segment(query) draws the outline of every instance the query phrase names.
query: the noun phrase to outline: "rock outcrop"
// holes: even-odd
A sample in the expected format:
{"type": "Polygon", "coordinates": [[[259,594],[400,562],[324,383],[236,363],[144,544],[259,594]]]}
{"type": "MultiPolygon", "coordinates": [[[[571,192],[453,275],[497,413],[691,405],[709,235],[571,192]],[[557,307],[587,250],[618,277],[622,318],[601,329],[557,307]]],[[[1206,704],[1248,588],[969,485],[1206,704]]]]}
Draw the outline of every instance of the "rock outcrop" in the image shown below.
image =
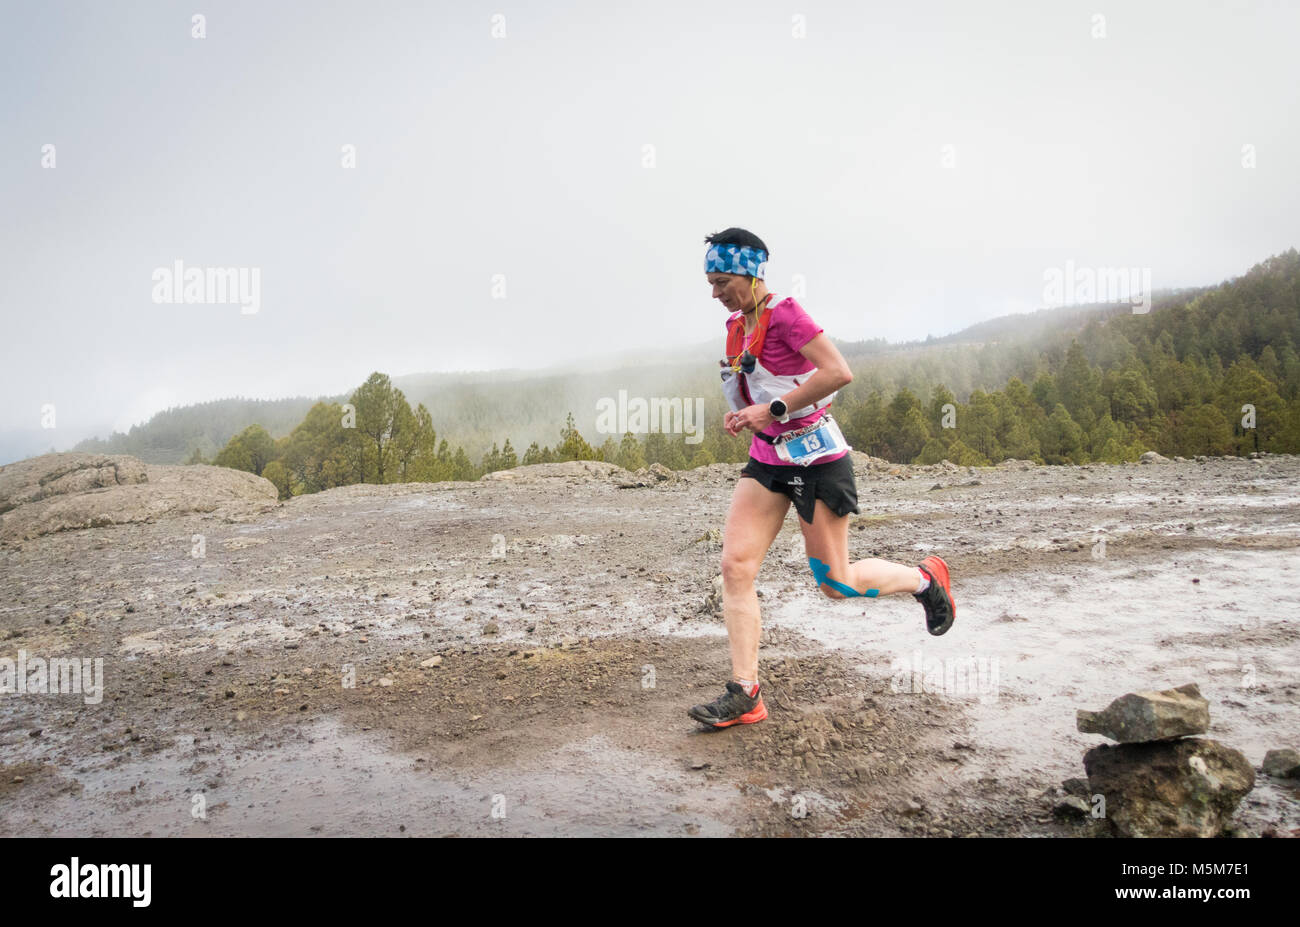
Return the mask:
{"type": "Polygon", "coordinates": [[[30,458],[0,467],[0,515],[20,506],[55,496],[84,492],[94,489],[148,482],[146,464],[131,456],[75,453],[56,453],[30,458]]]}
{"type": "Polygon", "coordinates": [[[191,513],[218,513],[235,518],[273,509],[278,503],[276,486],[261,477],[242,471],[206,465],[180,466],[151,466],[131,456],[70,453],[42,455],[0,467],[0,546],[19,547],[24,541],[60,531],[151,521],[167,516],[191,513]]]}
{"type": "Polygon", "coordinates": [[[562,478],[573,479],[608,479],[627,476],[629,472],[615,464],[602,461],[577,460],[554,463],[535,464],[504,470],[493,471],[481,477],[481,481],[506,481],[531,482],[542,480],[562,478]]]}
{"type": "MultiPolygon", "coordinates": [[[[633,472],[624,471],[619,480],[618,484],[620,488],[643,488],[667,482],[676,482],[682,479],[689,479],[686,475],[693,471],[675,471],[657,462],[646,468],[640,468],[633,472]]],[[[738,473],[740,466],[734,464],[734,468],[738,473]]]]}

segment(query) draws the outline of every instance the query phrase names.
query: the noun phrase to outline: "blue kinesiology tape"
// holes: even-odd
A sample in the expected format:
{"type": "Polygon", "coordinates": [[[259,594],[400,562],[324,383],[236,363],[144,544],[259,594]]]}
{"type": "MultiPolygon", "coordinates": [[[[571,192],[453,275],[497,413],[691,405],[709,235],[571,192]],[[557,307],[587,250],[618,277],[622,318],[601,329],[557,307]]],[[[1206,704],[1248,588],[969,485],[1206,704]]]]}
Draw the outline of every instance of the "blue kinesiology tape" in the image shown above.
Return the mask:
{"type": "Polygon", "coordinates": [[[878,597],[879,589],[869,589],[861,593],[849,586],[828,578],[830,566],[814,557],[809,557],[809,564],[818,585],[825,585],[847,597],[878,597]]]}

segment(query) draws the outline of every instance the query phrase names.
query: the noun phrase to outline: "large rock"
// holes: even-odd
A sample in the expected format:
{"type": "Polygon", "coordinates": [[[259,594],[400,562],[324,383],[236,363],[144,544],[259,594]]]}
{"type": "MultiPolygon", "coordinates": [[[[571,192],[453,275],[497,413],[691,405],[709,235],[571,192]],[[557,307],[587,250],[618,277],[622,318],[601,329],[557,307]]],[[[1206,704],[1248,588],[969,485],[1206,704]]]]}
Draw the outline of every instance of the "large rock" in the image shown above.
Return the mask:
{"type": "Polygon", "coordinates": [[[148,465],[130,456],[63,453],[32,458],[0,468],[0,546],[17,547],[24,541],[60,531],[151,521],[167,516],[199,512],[241,517],[276,507],[279,493],[271,482],[252,473],[207,465],[179,466],[148,465]]]}
{"type": "Polygon", "coordinates": [[[147,482],[146,464],[131,456],[79,453],[56,453],[30,458],[0,467],[0,514],[11,511],[19,506],[54,496],[82,492],[93,489],[147,482]]]}
{"type": "Polygon", "coordinates": [[[1266,775],[1279,778],[1300,778],[1300,753],[1293,749],[1283,749],[1269,750],[1264,759],[1262,768],[1266,775]]]}
{"type": "MultiPolygon", "coordinates": [[[[617,484],[620,488],[643,488],[656,485],[663,482],[674,482],[680,480],[679,473],[657,462],[646,468],[640,468],[634,472],[624,471],[620,474],[617,484]]],[[[739,467],[731,465],[737,472],[739,467]]],[[[688,471],[680,471],[684,474],[688,471]]]]}
{"type": "Polygon", "coordinates": [[[1100,745],[1083,756],[1090,791],[1105,797],[1105,816],[1119,835],[1130,837],[1214,837],[1221,833],[1242,798],[1255,786],[1255,771],[1241,752],[1209,739],[1187,738],[1171,742],[1100,745]]]}
{"type": "Polygon", "coordinates": [[[1192,683],[1170,690],[1129,693],[1115,700],[1101,712],[1077,710],[1077,728],[1080,732],[1101,734],[1120,743],[1134,743],[1169,739],[1208,731],[1210,720],[1207,700],[1202,697],[1196,684],[1192,683]]]}
{"type": "Polygon", "coordinates": [[[628,472],[614,463],[602,461],[578,460],[572,461],[528,465],[505,470],[494,471],[481,477],[481,481],[502,481],[533,482],[550,479],[561,478],[584,480],[597,479],[601,480],[627,476],[628,472]]]}
{"type": "Polygon", "coordinates": [[[715,463],[685,470],[673,471],[675,478],[679,480],[701,482],[722,482],[729,481],[734,482],[743,468],[744,463],[715,463]]]}
{"type": "Polygon", "coordinates": [[[881,458],[875,457],[857,450],[851,450],[850,455],[855,471],[861,470],[868,471],[887,471],[900,465],[881,458]]]}
{"type": "Polygon", "coordinates": [[[1140,456],[1139,461],[1142,464],[1161,464],[1170,462],[1169,459],[1154,451],[1147,451],[1140,456]]]}

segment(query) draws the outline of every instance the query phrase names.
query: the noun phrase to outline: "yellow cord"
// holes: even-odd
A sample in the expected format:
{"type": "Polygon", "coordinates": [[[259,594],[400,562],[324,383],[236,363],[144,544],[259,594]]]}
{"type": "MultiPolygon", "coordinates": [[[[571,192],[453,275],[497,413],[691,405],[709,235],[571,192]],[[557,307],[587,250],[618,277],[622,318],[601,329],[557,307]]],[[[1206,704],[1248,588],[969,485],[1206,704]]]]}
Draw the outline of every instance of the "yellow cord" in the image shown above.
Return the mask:
{"type": "MultiPolygon", "coordinates": [[[[741,354],[736,355],[736,362],[730,365],[731,369],[736,372],[741,371],[741,366],[739,362],[740,357],[749,350],[757,333],[759,317],[757,313],[759,308],[756,296],[757,277],[751,278],[751,298],[754,302],[755,316],[755,324],[753,332],[749,333],[745,344],[743,345],[741,354]]],[[[764,301],[766,304],[767,296],[764,301]]]]}

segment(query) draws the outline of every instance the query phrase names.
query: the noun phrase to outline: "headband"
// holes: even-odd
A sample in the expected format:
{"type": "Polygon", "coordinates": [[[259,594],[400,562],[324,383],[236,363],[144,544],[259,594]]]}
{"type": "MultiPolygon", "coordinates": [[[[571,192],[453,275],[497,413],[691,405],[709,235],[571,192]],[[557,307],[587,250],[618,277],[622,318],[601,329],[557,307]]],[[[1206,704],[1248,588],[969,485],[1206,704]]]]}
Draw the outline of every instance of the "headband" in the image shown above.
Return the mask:
{"type": "Polygon", "coordinates": [[[751,276],[760,279],[764,278],[768,256],[765,250],[731,244],[715,244],[710,246],[705,258],[705,273],[716,272],[751,276]]]}

